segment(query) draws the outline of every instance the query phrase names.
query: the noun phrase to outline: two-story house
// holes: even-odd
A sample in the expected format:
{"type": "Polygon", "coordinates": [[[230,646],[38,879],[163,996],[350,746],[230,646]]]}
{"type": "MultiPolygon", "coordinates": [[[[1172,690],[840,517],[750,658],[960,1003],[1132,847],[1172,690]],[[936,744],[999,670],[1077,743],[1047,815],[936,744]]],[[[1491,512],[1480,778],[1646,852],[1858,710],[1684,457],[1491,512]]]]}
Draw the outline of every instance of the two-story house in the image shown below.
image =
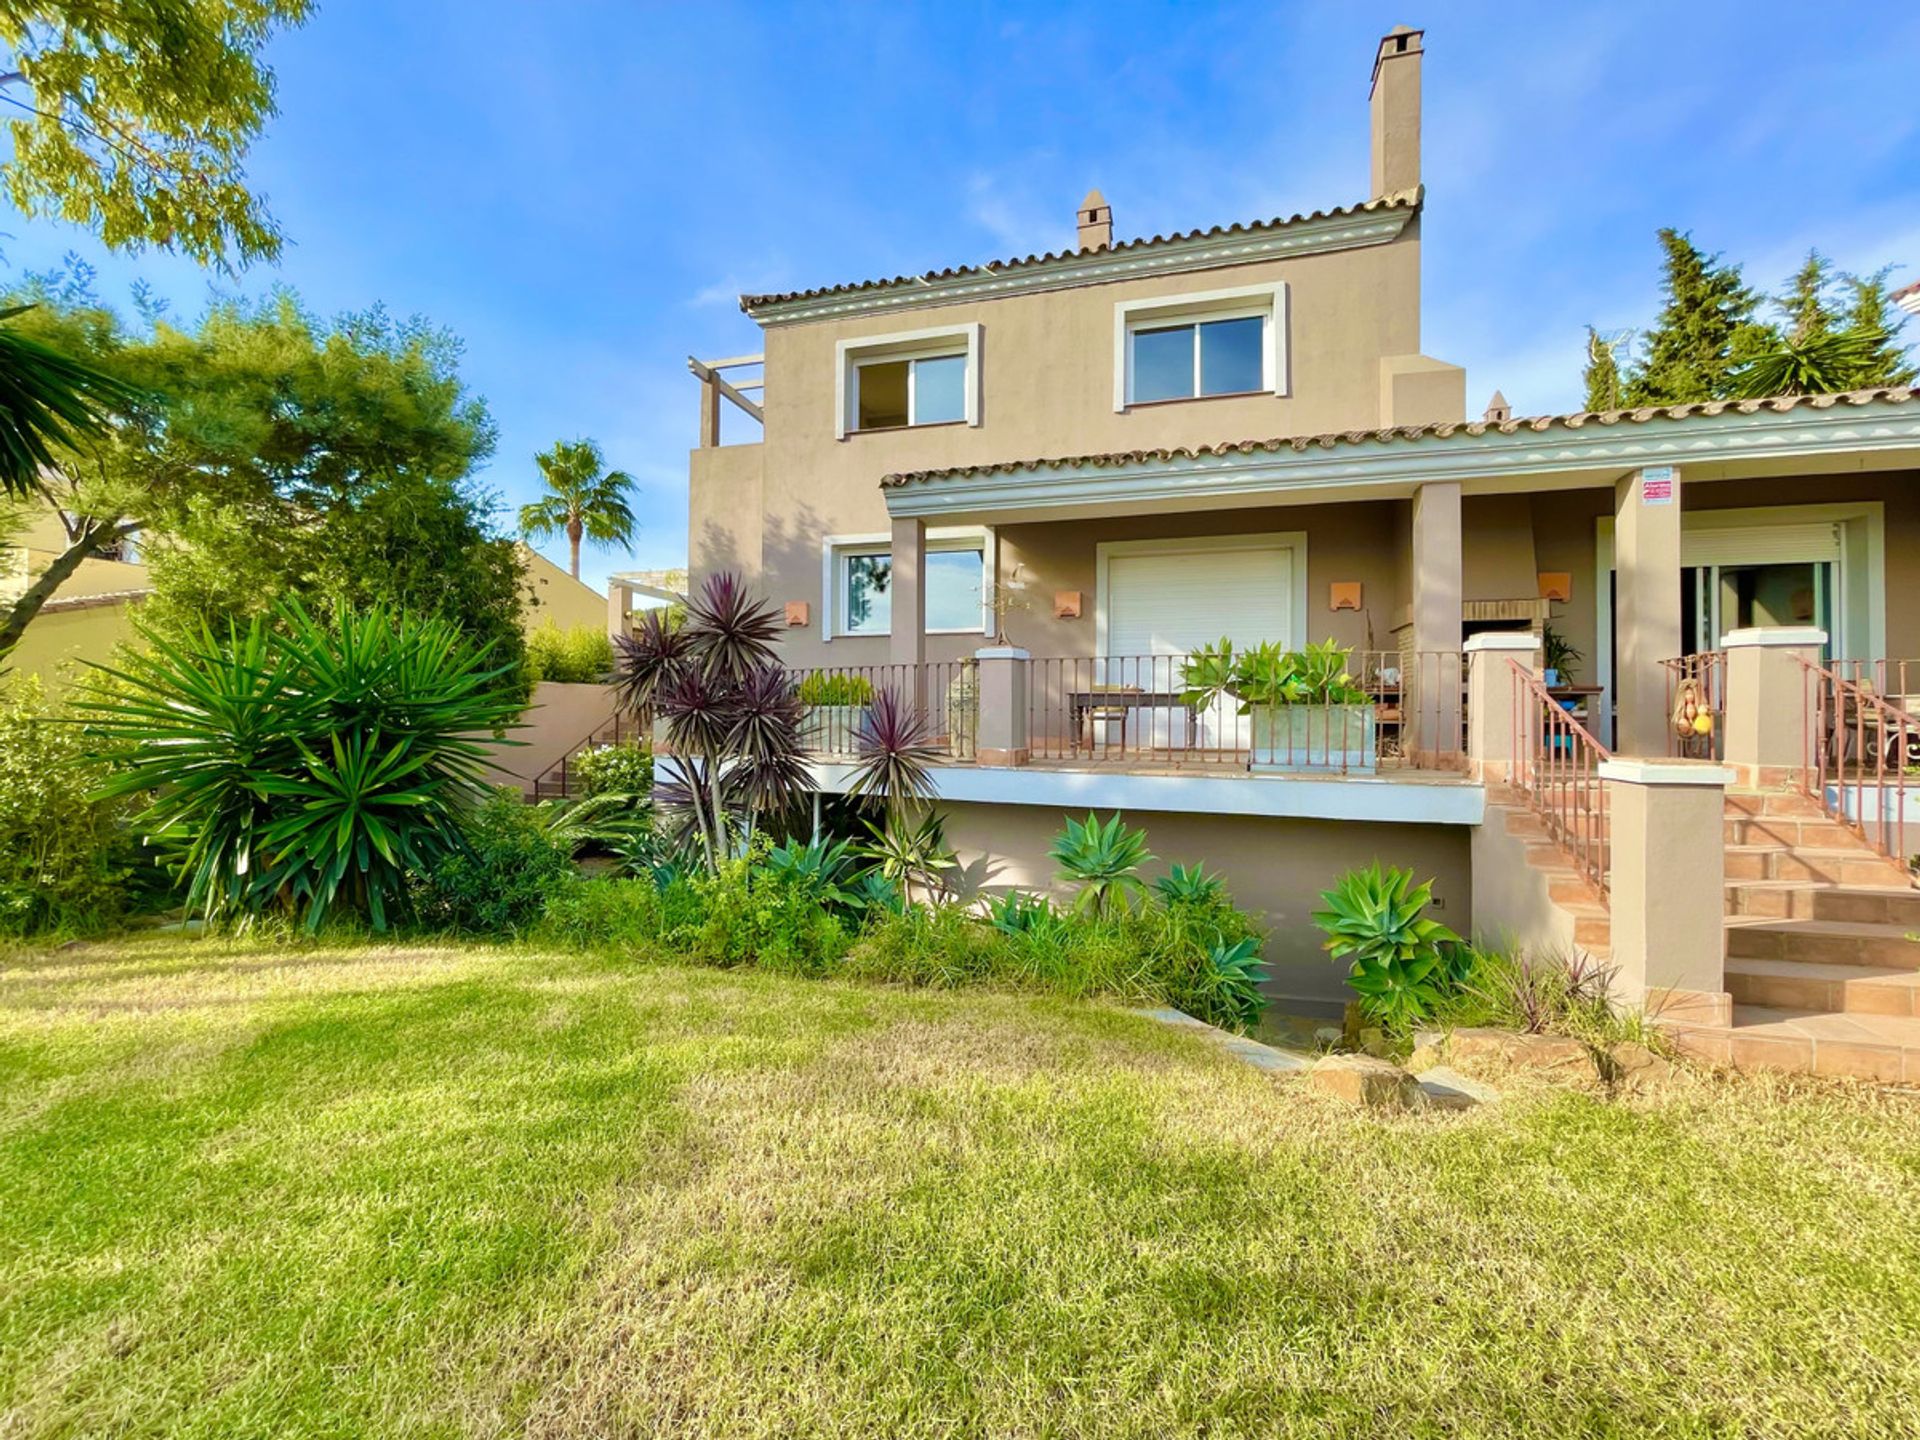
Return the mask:
{"type": "Polygon", "coordinates": [[[1421,32],[1400,27],[1379,42],[1369,81],[1372,173],[1343,203],[1305,215],[1122,241],[1099,191],[1079,207],[1074,246],[1055,253],[741,300],[764,334],[764,356],[693,364],[702,387],[701,445],[691,453],[691,576],[736,569],[786,611],[788,663],[909,684],[949,738],[956,763],[942,775],[950,838],[992,884],[1048,884],[1047,842],[1066,811],[1125,809],[1166,859],[1207,860],[1274,926],[1275,991],[1297,1007],[1335,1002],[1341,986],[1305,920],[1340,869],[1378,857],[1432,875],[1455,927],[1472,926],[1487,787],[1462,758],[1463,655],[1483,633],[1551,639],[1553,699],[1616,755],[1668,756],[1676,685],[1697,679],[1703,707],[1719,704],[1714,656],[1728,632],[1817,627],[1826,663],[1920,654],[1920,405],[1908,390],[1515,419],[1500,397],[1469,421],[1465,372],[1421,351],[1421,32]],[[1260,739],[1230,707],[1181,704],[1183,657],[1225,636],[1238,644],[1338,640],[1374,704],[1379,763],[1287,777],[1247,773],[1260,739]],[[967,657],[1024,651],[1017,688],[977,690],[967,657]],[[720,444],[725,405],[759,422],[754,443],[720,444]],[[1021,711],[1013,745],[988,743],[995,708],[1021,711]],[[981,734],[955,734],[976,703],[981,734]]]}

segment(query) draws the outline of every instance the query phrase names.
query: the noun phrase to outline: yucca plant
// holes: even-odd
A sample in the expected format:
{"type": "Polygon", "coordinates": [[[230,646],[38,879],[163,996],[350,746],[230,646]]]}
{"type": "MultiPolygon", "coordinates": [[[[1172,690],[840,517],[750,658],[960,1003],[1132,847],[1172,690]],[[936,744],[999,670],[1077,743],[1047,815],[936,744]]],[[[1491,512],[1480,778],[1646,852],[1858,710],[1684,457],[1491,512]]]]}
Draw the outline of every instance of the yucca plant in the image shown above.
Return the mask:
{"type": "Polygon", "coordinates": [[[1126,827],[1117,811],[1104,826],[1091,811],[1084,823],[1069,818],[1048,854],[1061,866],[1057,876],[1080,887],[1074,901],[1075,913],[1090,912],[1102,918],[1129,907],[1135,898],[1144,898],[1146,891],[1138,873],[1141,866],[1157,857],[1148,852],[1145,830],[1126,827]]]}
{"type": "Polygon", "coordinates": [[[959,865],[954,852],[945,844],[943,819],[936,813],[927,813],[915,819],[895,818],[880,826],[868,821],[862,822],[872,838],[861,846],[858,852],[870,861],[874,871],[900,888],[903,895],[911,901],[916,888],[930,899],[944,894],[948,888],[947,873],[959,865]]]}
{"type": "Polygon", "coordinates": [[[1428,1017],[1446,997],[1454,948],[1464,944],[1447,926],[1424,917],[1432,896],[1431,882],[1415,886],[1411,870],[1383,869],[1377,860],[1368,868],[1349,871],[1332,890],[1322,893],[1328,908],[1312,917],[1327,937],[1324,947],[1336,957],[1350,959],[1349,982],[1357,995],[1363,1014],[1384,1028],[1400,1034],[1428,1017]]]}
{"type": "Polygon", "coordinates": [[[101,671],[99,682],[75,704],[98,755],[115,768],[105,793],[148,798],[136,823],[186,884],[188,905],[208,916],[253,917],[270,908],[303,908],[310,929],[342,905],[384,930],[405,893],[405,877],[461,843],[458,816],[488,796],[488,758],[520,708],[499,682],[511,667],[491,665],[490,647],[473,650],[451,624],[373,608],[322,622],[292,600],[218,638],[209,626],[185,639],[143,631],[148,650],[101,671]]]}

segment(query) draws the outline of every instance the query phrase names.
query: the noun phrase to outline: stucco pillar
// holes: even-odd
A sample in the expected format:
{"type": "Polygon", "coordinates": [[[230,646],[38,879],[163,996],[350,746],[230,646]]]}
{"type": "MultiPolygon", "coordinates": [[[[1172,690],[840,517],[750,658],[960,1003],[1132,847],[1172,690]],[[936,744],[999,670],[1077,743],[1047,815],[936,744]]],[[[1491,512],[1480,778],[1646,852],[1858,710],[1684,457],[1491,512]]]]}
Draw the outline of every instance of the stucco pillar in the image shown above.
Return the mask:
{"type": "Polygon", "coordinates": [[[1528,674],[1539,675],[1541,652],[1540,638],[1530,632],[1488,632],[1470,638],[1464,643],[1467,660],[1467,751],[1470,776],[1483,781],[1504,782],[1511,776],[1515,736],[1514,716],[1516,692],[1521,684],[1513,668],[1516,661],[1528,674]]]}
{"type": "Polygon", "coordinates": [[[1028,690],[1030,653],[1023,648],[996,646],[975,651],[978,671],[978,715],[975,746],[976,763],[989,766],[1024,766],[1030,758],[1028,690]]]}
{"type": "Polygon", "coordinates": [[[906,670],[898,679],[904,695],[918,710],[925,710],[925,523],[919,518],[895,518],[892,523],[890,562],[890,663],[906,670]]]}
{"type": "Polygon", "coordinates": [[[1732,776],[1727,767],[1708,761],[1621,758],[1602,762],[1598,768],[1609,816],[1610,877],[1609,890],[1611,962],[1616,966],[1616,997],[1665,1018],[1705,1024],[1730,1024],[1731,1004],[1724,987],[1725,788],[1732,776]]]}
{"type": "Polygon", "coordinates": [[[1813,627],[1736,629],[1721,638],[1726,660],[1723,750],[1725,762],[1745,784],[1768,787],[1786,785],[1808,765],[1811,706],[1805,664],[1818,664],[1828,637],[1825,632],[1813,627]]]}
{"type": "Polygon", "coordinates": [[[1460,725],[1459,662],[1462,646],[1462,610],[1463,606],[1461,488],[1457,481],[1422,485],[1412,498],[1411,613],[1414,640],[1411,673],[1402,679],[1417,722],[1416,757],[1431,760],[1436,754],[1456,752],[1460,725]]]}
{"type": "Polygon", "coordinates": [[[1658,756],[1668,752],[1665,660],[1681,655],[1681,481],[1676,467],[1646,467],[1618,481],[1616,488],[1615,564],[1616,606],[1616,731],[1612,749],[1621,755],[1658,756]]]}
{"type": "Polygon", "coordinates": [[[615,578],[608,581],[607,602],[607,629],[609,636],[615,638],[628,635],[630,631],[630,615],[632,607],[632,589],[615,578]]]}

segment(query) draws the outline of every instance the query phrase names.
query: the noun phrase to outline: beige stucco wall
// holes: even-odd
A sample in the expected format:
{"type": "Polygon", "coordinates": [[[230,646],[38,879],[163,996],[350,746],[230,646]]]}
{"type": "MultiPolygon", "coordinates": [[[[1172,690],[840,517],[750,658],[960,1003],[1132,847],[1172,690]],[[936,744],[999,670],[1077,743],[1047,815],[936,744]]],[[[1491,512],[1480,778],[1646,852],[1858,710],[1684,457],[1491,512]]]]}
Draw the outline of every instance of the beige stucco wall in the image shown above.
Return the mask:
{"type": "Polygon", "coordinates": [[[613,719],[614,707],[611,688],[602,685],[544,682],[536,686],[529,707],[520,718],[520,727],[509,732],[509,739],[517,743],[495,751],[492,762],[497,784],[531,787],[533,781],[613,719]]]}
{"type": "Polygon", "coordinates": [[[139,639],[132,625],[137,608],[128,602],[71,610],[43,611],[29,624],[18,646],[6,658],[4,668],[41,677],[49,693],[62,690],[89,673],[84,662],[112,663],[117,646],[139,639]]]}
{"type": "MultiPolygon", "coordinates": [[[[1419,359],[1419,218],[1394,241],[1343,251],[834,320],[772,326],[765,333],[765,428],[760,444],[694,450],[691,459],[690,557],[695,577],[719,568],[741,568],[776,602],[807,600],[817,623],[821,610],[821,541],[828,534],[882,534],[890,523],[878,481],[888,472],[1373,427],[1381,423],[1383,404],[1396,404],[1411,419],[1444,418],[1433,410],[1459,412],[1459,371],[1419,359]],[[1221,397],[1113,410],[1115,305],[1283,281],[1289,286],[1288,394],[1221,397]],[[836,437],[837,343],[917,329],[974,324],[982,325],[980,425],[955,424],[836,437]],[[1382,399],[1397,378],[1405,393],[1395,402],[1382,399]],[[1410,363],[1383,371],[1383,362],[1396,356],[1410,363]]],[[[867,663],[867,658],[834,641],[832,663],[867,663]]],[[[871,658],[884,659],[883,639],[871,658]]]]}
{"type": "Polygon", "coordinates": [[[537,551],[521,544],[520,549],[526,568],[521,614],[522,628],[529,631],[549,624],[563,630],[585,627],[600,630],[606,625],[607,603],[604,594],[574,577],[564,568],[537,551]]]}
{"type": "MultiPolygon", "coordinates": [[[[1434,879],[1438,918],[1458,929],[1471,929],[1470,827],[1154,813],[1127,817],[1144,828],[1158,860],[1147,868],[1150,878],[1164,873],[1170,864],[1201,862],[1224,877],[1237,902],[1271,932],[1265,951],[1272,974],[1267,989],[1280,1009],[1294,1013],[1334,1013],[1345,1000],[1344,969],[1325,955],[1310,915],[1321,906],[1320,895],[1347,870],[1373,861],[1413,868],[1418,880],[1434,879]]],[[[1055,866],[1046,853],[1065,816],[1045,807],[950,804],[941,807],[947,818],[946,833],[974,880],[988,890],[1053,890],[1055,866]]]]}

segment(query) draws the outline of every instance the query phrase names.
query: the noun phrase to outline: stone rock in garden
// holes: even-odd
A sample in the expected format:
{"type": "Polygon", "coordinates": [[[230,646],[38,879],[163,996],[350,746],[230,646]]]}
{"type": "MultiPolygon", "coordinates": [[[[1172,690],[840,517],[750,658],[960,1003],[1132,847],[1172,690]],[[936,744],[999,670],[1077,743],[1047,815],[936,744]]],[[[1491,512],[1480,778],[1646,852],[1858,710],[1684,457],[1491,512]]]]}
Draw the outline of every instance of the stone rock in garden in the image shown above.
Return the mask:
{"type": "Polygon", "coordinates": [[[1324,1026],[1316,1029],[1313,1034],[1313,1038],[1316,1044],[1326,1048],[1330,1048],[1339,1044],[1343,1037],[1342,1032],[1338,1027],[1324,1026]]]}
{"type": "Polygon", "coordinates": [[[1500,1099],[1497,1091],[1446,1066],[1435,1064],[1418,1076],[1418,1087],[1428,1107],[1438,1109],[1467,1109],[1500,1099]]]}
{"type": "Polygon", "coordinates": [[[1484,1028],[1468,1028],[1453,1031],[1449,1039],[1448,1055],[1455,1061],[1498,1059],[1513,1067],[1566,1073],[1592,1070],[1592,1057],[1584,1043],[1569,1037],[1515,1032],[1484,1028]]]}
{"type": "Polygon", "coordinates": [[[1324,1057],[1313,1065],[1307,1076],[1310,1085],[1350,1104],[1361,1107],[1403,1110],[1419,1104],[1420,1090],[1413,1078],[1391,1062],[1367,1055],[1337,1054],[1324,1057]]]}
{"type": "Polygon", "coordinates": [[[1624,1042],[1613,1047],[1609,1053],[1613,1080],[1629,1089],[1639,1091],[1657,1088],[1671,1082],[1677,1073],[1677,1067],[1672,1061],[1637,1042],[1624,1042]]]}
{"type": "Polygon", "coordinates": [[[1384,1030],[1379,1027],[1365,1027],[1358,1033],[1358,1048],[1367,1055],[1382,1059],[1390,1058],[1392,1046],[1384,1030]]]}
{"type": "Polygon", "coordinates": [[[1418,1043],[1404,1066],[1411,1074],[1418,1075],[1441,1064],[1443,1056],[1441,1045],[1433,1043],[1418,1043]]]}

